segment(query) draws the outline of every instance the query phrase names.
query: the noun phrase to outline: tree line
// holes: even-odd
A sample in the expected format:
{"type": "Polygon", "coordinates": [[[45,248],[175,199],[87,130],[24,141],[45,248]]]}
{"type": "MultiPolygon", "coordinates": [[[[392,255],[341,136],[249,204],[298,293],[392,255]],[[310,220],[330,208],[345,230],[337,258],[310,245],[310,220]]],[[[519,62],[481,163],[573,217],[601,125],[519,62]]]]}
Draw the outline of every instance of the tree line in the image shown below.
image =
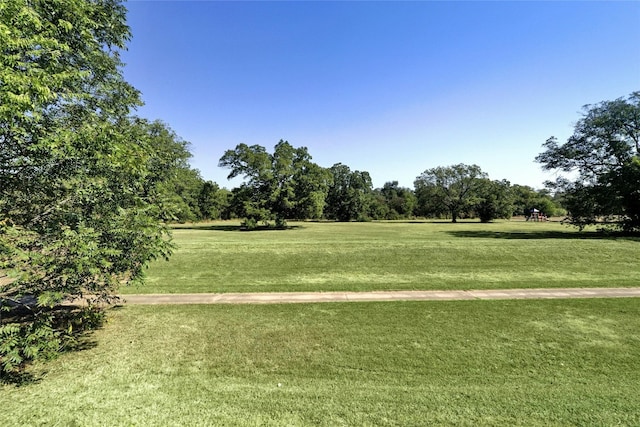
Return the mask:
{"type": "Polygon", "coordinates": [[[325,169],[314,163],[305,147],[296,148],[282,139],[270,154],[263,146],[240,144],[233,150],[226,150],[218,165],[230,169],[229,178],[244,176],[245,182],[230,192],[219,189],[216,208],[210,211],[219,213],[219,218],[243,217],[248,228],[260,222],[274,221],[275,226],[282,226],[287,219],[325,219],[343,221],[380,219],[433,218],[448,218],[455,222],[460,218],[477,218],[483,222],[520,215],[527,215],[534,209],[547,216],[566,216],[566,221],[582,229],[590,224],[605,229],[632,233],[640,231],[640,92],[633,92],[627,97],[583,107],[583,115],[576,123],[573,133],[563,145],[553,136],[543,144],[544,151],[534,159],[545,169],[573,173],[573,180],[561,175],[553,182],[546,182],[543,190],[510,183],[505,180],[492,180],[476,165],[460,164],[426,170],[415,179],[413,189],[400,187],[397,181],[388,182],[381,188],[373,189],[369,172],[352,170],[341,162],[325,169]]]}
{"type": "Polygon", "coordinates": [[[386,182],[382,188],[374,188],[370,174],[366,171],[353,170],[340,162],[326,169],[314,163],[306,147],[296,147],[281,139],[270,153],[264,146],[240,144],[224,153],[218,165],[231,170],[227,178],[244,177],[244,183],[230,191],[202,178],[199,173],[186,165],[175,174],[170,186],[177,209],[175,220],[182,221],[241,218],[246,228],[254,228],[262,224],[277,227],[284,227],[287,220],[325,220],[348,221],[390,220],[418,218],[446,218],[455,222],[461,218],[477,218],[483,222],[520,215],[528,215],[534,208],[549,216],[565,214],[560,197],[551,195],[548,190],[536,190],[528,186],[514,185],[505,180],[493,181],[476,165],[461,164],[427,170],[416,178],[413,189],[399,186],[397,181],[386,182]]]}

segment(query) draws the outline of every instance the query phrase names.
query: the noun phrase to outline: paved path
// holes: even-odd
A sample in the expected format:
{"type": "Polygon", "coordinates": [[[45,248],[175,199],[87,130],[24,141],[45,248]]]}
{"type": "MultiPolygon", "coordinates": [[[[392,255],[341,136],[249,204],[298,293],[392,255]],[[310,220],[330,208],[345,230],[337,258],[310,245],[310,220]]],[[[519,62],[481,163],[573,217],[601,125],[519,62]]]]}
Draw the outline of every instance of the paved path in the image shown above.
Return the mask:
{"type": "Polygon", "coordinates": [[[574,288],[479,290],[429,291],[390,291],[368,292],[293,292],[271,293],[234,293],[214,294],[210,293],[188,294],[154,294],[120,295],[125,304],[261,304],[294,303],[377,301],[440,300],[533,299],[593,298],[640,297],[640,287],[636,288],[574,288]]]}

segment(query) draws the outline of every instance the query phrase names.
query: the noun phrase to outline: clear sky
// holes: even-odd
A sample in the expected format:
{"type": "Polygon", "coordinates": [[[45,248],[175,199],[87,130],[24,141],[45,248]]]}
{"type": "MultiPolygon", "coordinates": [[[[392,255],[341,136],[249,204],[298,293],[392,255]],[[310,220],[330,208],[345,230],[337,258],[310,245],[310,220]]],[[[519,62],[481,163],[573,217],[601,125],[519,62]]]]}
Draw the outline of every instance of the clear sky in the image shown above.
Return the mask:
{"type": "Polygon", "coordinates": [[[165,122],[191,144],[192,166],[200,170],[203,177],[231,189],[239,182],[225,179],[229,171],[216,166],[224,152],[240,143],[264,145],[270,152],[280,139],[308,148],[315,162],[326,168],[339,162],[371,174],[375,188],[395,179],[403,186],[412,188],[415,178],[426,169],[460,163],[477,164],[491,177],[537,188],[554,175],[543,173],[534,160],[546,139],[553,135],[564,141],[570,135],[583,105],[623,97],[640,88],[640,2],[538,2],[472,1],[354,2],[135,1],[126,2],[133,37],[123,57],[125,79],[139,89],[146,104],[136,114],[165,122]]]}

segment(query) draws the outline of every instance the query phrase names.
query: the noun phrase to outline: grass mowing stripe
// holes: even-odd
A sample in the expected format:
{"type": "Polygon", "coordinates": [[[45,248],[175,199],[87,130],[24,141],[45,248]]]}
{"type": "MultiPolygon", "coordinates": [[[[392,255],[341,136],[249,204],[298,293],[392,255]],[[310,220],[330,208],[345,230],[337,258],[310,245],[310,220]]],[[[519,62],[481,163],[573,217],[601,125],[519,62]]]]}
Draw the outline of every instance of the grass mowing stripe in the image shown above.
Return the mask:
{"type": "Polygon", "coordinates": [[[230,226],[203,225],[189,229],[177,229],[174,234],[178,249],[169,262],[161,261],[151,264],[147,285],[123,288],[122,293],[272,292],[297,291],[357,291],[411,289],[422,290],[581,287],[628,287],[640,284],[640,238],[611,238],[592,232],[581,233],[557,223],[500,222],[491,224],[469,223],[294,223],[295,229],[279,231],[232,232],[230,226]]]}
{"type": "Polygon", "coordinates": [[[335,303],[290,305],[189,306],[131,306],[114,311],[107,326],[93,336],[99,346],[65,356],[42,367],[49,372],[41,381],[21,387],[0,386],[0,424],[7,425],[246,425],[636,425],[640,424],[640,336],[640,306],[635,299],[596,299],[592,300],[335,303]]]}

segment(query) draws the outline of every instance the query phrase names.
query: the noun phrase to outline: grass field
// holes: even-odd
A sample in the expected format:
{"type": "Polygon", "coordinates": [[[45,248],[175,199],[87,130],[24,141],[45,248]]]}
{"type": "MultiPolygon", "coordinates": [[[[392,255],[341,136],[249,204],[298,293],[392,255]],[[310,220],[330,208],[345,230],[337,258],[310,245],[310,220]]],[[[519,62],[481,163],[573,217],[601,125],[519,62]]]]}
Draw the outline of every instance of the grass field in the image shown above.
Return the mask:
{"type": "Polygon", "coordinates": [[[640,281],[640,238],[611,238],[595,232],[582,233],[558,223],[538,223],[517,221],[490,224],[434,222],[342,223],[292,223],[293,228],[285,231],[263,231],[243,232],[233,223],[218,223],[180,227],[173,232],[178,249],[169,262],[157,261],[150,266],[147,285],[123,288],[122,293],[273,292],[283,291],[396,290],[535,288],[574,287],[613,287],[636,286],[640,281]]]}
{"type": "Polygon", "coordinates": [[[94,346],[35,367],[35,372],[47,372],[37,381],[19,387],[0,385],[0,426],[54,425],[135,425],[156,426],[179,425],[454,425],[459,426],[494,425],[525,426],[574,425],[640,425],[640,304],[634,299],[414,302],[212,306],[130,306],[113,311],[105,328],[93,334],[94,346]]]}
{"type": "MultiPolygon", "coordinates": [[[[33,381],[20,386],[0,384],[0,425],[154,425],[474,425],[640,425],[640,305],[637,299],[588,299],[584,300],[549,300],[402,302],[245,305],[128,306],[109,311],[109,322],[89,338],[84,349],[32,367],[33,381]]],[[[424,289],[487,289],[491,288],[636,286],[640,281],[638,239],[608,237],[594,233],[580,233],[556,223],[391,223],[296,223],[291,230],[242,232],[233,223],[218,223],[175,229],[176,252],[170,261],[151,265],[148,285],[124,290],[138,293],[424,289]]]]}

